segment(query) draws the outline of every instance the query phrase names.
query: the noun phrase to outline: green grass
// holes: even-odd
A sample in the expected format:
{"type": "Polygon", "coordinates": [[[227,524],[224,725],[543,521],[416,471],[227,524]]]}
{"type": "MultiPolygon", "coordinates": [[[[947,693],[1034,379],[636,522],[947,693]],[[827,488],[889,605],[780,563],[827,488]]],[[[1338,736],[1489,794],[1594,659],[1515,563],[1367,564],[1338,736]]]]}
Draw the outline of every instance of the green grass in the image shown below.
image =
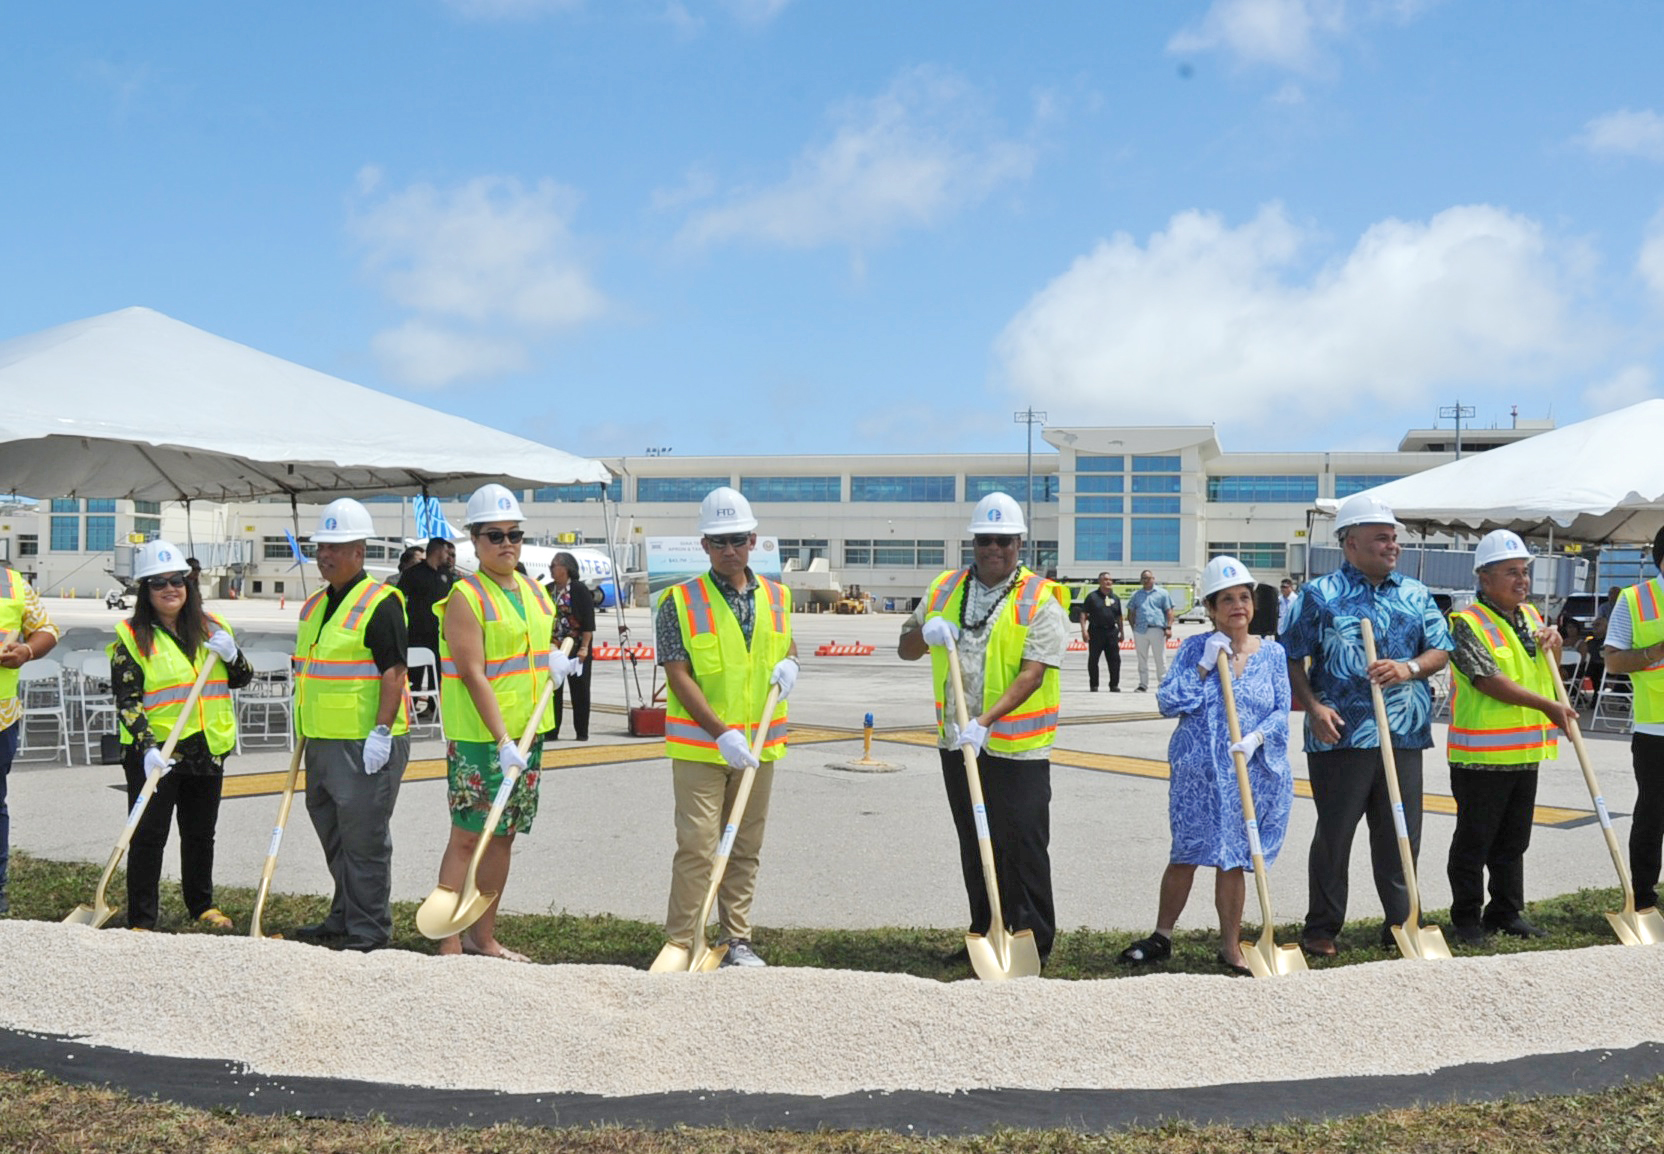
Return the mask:
{"type": "MultiPolygon", "coordinates": [[[[774,965],[901,973],[943,981],[972,978],[971,968],[962,956],[963,933],[944,929],[888,928],[852,930],[762,928],[755,931],[757,949],[774,965]]],[[[664,942],[659,925],[604,915],[585,916],[562,914],[505,916],[498,921],[499,939],[540,963],[612,964],[647,968],[664,942]]],[[[1081,929],[1059,932],[1046,974],[1053,979],[1099,979],[1167,972],[1218,974],[1217,937],[1207,930],[1177,933],[1170,961],[1132,969],[1115,961],[1118,953],[1144,932],[1081,929]]],[[[1497,936],[1484,949],[1471,950],[1451,943],[1456,955],[1581,948],[1616,941],[1604,914],[1622,906],[1617,889],[1592,889],[1532,903],[1527,914],[1550,936],[1528,942],[1497,936]]],[[[93,864],[57,862],[14,853],[9,888],[13,918],[57,921],[82,902],[90,902],[101,867],[93,864]]],[[[328,909],[322,897],[272,893],[262,917],[263,929],[270,934],[321,920],[328,909]]],[[[1313,970],[1376,961],[1397,955],[1378,948],[1380,922],[1360,919],[1347,925],[1338,959],[1308,961],[1313,970]]],[[[432,954],[436,945],[419,935],[414,926],[415,903],[397,903],[393,947],[432,954]]],[[[160,928],[184,932],[211,932],[192,923],[179,899],[177,887],[163,883],[160,928]]],[[[246,934],[255,892],[250,888],[218,887],[218,903],[246,934]]],[[[112,905],[124,901],[124,876],[118,872],[108,891],[112,905]]],[[[1279,943],[1295,943],[1300,927],[1291,923],[1277,928],[1279,943]]],[[[1431,911],[1425,921],[1448,923],[1446,911],[1431,911]]],[[[1258,926],[1244,926],[1245,935],[1257,933],[1258,926]]],[[[110,924],[122,924],[119,912],[110,924]]]]}

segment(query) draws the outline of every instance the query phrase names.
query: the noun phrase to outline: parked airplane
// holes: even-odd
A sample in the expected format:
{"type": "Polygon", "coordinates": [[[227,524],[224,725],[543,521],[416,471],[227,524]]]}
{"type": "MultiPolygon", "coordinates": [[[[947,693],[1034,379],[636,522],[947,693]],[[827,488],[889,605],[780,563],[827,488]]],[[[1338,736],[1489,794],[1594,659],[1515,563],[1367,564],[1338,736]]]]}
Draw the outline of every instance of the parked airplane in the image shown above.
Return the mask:
{"type": "MultiPolygon", "coordinates": [[[[527,543],[522,545],[521,559],[530,578],[545,586],[550,579],[550,569],[557,553],[570,553],[580,566],[579,578],[596,593],[596,608],[611,608],[618,601],[612,563],[607,554],[597,549],[574,546],[541,546],[527,543]]],[[[455,542],[456,556],[455,565],[459,572],[471,574],[477,571],[478,563],[471,542],[465,538],[455,542]]]]}

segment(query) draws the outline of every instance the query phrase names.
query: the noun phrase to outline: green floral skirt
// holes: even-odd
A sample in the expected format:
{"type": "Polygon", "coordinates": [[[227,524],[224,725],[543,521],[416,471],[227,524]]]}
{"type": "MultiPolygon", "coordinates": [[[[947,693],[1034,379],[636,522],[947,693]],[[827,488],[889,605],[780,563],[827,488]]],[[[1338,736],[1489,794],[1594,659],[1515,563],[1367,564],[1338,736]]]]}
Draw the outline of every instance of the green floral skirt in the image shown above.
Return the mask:
{"type": "MultiPolygon", "coordinates": [[[[490,742],[453,741],[447,746],[448,802],[453,826],[475,833],[481,832],[503,778],[496,745],[490,742]]],[[[540,734],[534,741],[527,755],[528,767],[514,786],[500,821],[493,833],[494,838],[530,831],[538,809],[542,738],[540,734]]]]}

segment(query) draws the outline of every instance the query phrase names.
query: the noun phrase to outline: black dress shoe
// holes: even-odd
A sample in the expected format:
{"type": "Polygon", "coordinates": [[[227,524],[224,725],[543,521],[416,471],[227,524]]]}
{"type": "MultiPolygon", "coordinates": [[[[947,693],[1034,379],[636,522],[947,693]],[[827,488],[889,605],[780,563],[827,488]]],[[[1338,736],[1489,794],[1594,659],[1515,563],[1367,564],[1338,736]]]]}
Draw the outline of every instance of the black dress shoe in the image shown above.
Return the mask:
{"type": "Polygon", "coordinates": [[[1523,939],[1545,938],[1549,936],[1548,932],[1527,922],[1523,917],[1517,916],[1507,922],[1491,927],[1496,931],[1512,937],[1523,939]]]}
{"type": "Polygon", "coordinates": [[[342,939],[346,936],[344,929],[337,929],[329,926],[325,923],[317,923],[294,928],[288,935],[292,940],[321,943],[342,939]]]}
{"type": "Polygon", "coordinates": [[[1452,934],[1459,944],[1472,947],[1482,947],[1489,943],[1489,936],[1481,925],[1452,924],[1452,934]]]}

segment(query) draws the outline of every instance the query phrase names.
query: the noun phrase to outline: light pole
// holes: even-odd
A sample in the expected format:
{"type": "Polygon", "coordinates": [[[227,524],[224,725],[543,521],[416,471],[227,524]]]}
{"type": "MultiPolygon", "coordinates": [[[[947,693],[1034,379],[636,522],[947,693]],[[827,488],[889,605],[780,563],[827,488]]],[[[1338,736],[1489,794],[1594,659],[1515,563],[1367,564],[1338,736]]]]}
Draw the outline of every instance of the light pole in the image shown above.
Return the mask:
{"type": "Polygon", "coordinates": [[[1461,436],[1462,422],[1463,418],[1472,418],[1477,414],[1474,406],[1464,406],[1458,401],[1454,406],[1442,406],[1438,411],[1439,418],[1455,418],[1455,459],[1460,460],[1462,447],[1461,436]]]}
{"type": "Polygon", "coordinates": [[[1033,494],[1033,471],[1032,462],[1034,425],[1038,423],[1043,426],[1048,414],[1030,407],[1014,414],[1014,422],[1028,425],[1027,438],[1027,455],[1026,478],[1027,487],[1026,518],[1028,531],[1026,535],[1029,545],[1030,567],[1038,570],[1038,546],[1034,531],[1033,494]]]}

